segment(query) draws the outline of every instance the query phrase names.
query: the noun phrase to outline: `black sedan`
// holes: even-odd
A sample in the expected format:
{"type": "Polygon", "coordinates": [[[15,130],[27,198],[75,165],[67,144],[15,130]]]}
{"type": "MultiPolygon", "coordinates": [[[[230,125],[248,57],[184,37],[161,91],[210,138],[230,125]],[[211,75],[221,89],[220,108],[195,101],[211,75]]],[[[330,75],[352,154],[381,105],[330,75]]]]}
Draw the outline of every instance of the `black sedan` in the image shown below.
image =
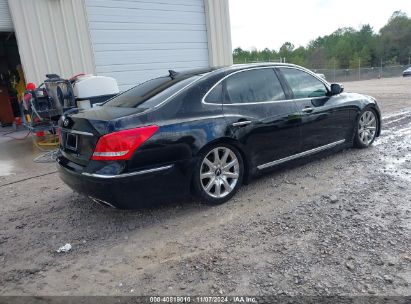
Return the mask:
{"type": "Polygon", "coordinates": [[[113,98],[100,107],[65,116],[60,120],[61,134],[60,152],[57,160],[61,179],[73,189],[101,203],[115,207],[129,209],[193,193],[209,204],[218,204],[228,201],[243,184],[255,176],[281,164],[327,150],[352,146],[363,148],[370,146],[381,131],[381,114],[375,99],[369,96],[352,93],[343,93],[343,87],[338,84],[330,84],[313,72],[298,66],[286,64],[260,64],[256,65],[235,65],[230,67],[182,72],[169,71],[169,75],[147,81],[113,98]]]}

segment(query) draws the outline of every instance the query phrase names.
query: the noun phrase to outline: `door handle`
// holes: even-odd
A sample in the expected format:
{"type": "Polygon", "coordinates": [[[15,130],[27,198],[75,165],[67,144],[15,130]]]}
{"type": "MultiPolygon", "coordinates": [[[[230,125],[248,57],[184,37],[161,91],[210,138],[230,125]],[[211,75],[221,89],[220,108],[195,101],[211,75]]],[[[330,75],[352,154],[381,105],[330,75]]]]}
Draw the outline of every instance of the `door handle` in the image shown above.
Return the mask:
{"type": "Polygon", "coordinates": [[[310,113],[314,111],[314,108],[308,107],[305,108],[304,109],[303,107],[302,112],[306,113],[310,113]]]}
{"type": "Polygon", "coordinates": [[[239,121],[232,124],[233,127],[244,126],[248,125],[252,123],[252,121],[239,121]]]}

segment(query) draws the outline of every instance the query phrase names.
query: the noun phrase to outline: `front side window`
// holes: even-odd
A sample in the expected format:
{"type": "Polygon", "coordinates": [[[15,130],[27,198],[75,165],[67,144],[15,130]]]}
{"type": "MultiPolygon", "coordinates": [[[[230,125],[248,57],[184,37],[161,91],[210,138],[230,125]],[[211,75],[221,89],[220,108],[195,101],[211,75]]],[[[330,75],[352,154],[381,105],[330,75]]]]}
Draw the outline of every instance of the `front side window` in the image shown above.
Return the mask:
{"type": "Polygon", "coordinates": [[[267,69],[256,69],[237,73],[227,78],[225,81],[226,94],[225,95],[225,103],[251,103],[271,101],[285,100],[286,98],[281,85],[273,69],[265,68],[267,69]]]}
{"type": "Polygon", "coordinates": [[[293,93],[295,99],[308,98],[323,97],[327,95],[327,90],[325,85],[319,80],[313,76],[303,71],[297,69],[289,68],[280,68],[293,93]]]}

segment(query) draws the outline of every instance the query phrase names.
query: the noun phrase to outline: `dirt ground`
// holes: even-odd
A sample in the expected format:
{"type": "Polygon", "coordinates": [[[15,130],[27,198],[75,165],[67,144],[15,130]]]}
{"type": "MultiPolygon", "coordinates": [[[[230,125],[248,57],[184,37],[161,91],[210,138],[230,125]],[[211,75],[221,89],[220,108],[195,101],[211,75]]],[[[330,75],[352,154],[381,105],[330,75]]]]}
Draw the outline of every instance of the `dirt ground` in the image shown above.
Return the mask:
{"type": "Polygon", "coordinates": [[[53,164],[29,164],[33,155],[21,156],[23,149],[30,149],[30,142],[16,143],[15,149],[6,148],[13,140],[0,138],[0,153],[3,166],[14,157],[23,165],[20,169],[14,169],[0,178],[0,295],[280,295],[411,295],[411,77],[345,83],[345,90],[364,93],[376,97],[383,111],[383,133],[371,148],[363,150],[350,149],[277,171],[259,178],[243,188],[231,201],[221,206],[207,207],[196,201],[189,200],[149,210],[127,212],[109,209],[96,204],[72,191],[59,180],[53,164]],[[57,248],[67,243],[72,244],[72,250],[67,253],[56,253],[57,248]]]}

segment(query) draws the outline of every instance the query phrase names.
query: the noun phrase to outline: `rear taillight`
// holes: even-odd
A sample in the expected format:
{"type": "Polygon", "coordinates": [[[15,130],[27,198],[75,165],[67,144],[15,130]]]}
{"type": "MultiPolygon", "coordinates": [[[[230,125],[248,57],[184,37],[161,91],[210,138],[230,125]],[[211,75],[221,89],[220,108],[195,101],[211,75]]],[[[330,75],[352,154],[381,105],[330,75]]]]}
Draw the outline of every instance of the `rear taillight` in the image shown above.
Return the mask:
{"type": "Polygon", "coordinates": [[[112,133],[100,137],[98,141],[94,152],[91,158],[93,160],[102,160],[106,161],[117,160],[128,160],[132,155],[136,149],[153,135],[156,133],[159,128],[158,126],[147,126],[138,128],[125,130],[112,133]]]}

